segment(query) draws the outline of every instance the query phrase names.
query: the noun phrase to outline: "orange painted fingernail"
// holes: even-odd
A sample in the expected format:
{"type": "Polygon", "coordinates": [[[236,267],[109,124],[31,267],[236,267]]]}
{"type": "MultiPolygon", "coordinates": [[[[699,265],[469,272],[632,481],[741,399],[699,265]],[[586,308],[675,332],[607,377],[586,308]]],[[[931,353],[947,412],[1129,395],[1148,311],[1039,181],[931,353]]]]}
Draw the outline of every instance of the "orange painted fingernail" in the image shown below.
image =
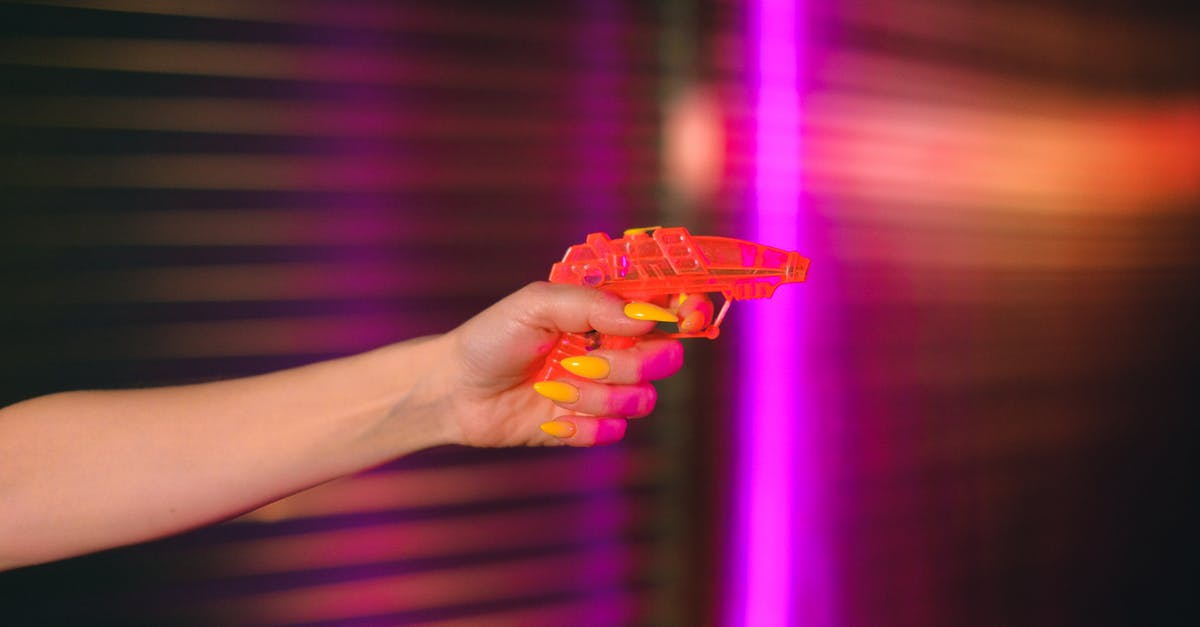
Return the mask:
{"type": "Polygon", "coordinates": [[[627,317],[640,320],[648,320],[664,322],[678,322],[678,317],[669,311],[653,304],[642,302],[632,302],[625,305],[624,312],[627,317]]]}
{"type": "Polygon", "coordinates": [[[606,377],[610,372],[610,366],[607,360],[593,356],[577,356],[564,359],[560,362],[565,369],[573,374],[590,379],[598,379],[606,377]]]}
{"type": "Polygon", "coordinates": [[[689,313],[680,324],[680,330],[684,332],[693,332],[698,331],[703,327],[704,321],[704,313],[700,311],[694,311],[689,313]]]}
{"type": "Polygon", "coordinates": [[[553,401],[565,403],[573,403],[579,400],[579,393],[578,389],[571,385],[566,383],[554,381],[542,381],[533,384],[534,390],[541,395],[553,401]]]}
{"type": "Polygon", "coordinates": [[[541,430],[550,435],[560,438],[568,438],[575,434],[576,429],[574,424],[566,421],[554,420],[540,425],[541,430]]]}

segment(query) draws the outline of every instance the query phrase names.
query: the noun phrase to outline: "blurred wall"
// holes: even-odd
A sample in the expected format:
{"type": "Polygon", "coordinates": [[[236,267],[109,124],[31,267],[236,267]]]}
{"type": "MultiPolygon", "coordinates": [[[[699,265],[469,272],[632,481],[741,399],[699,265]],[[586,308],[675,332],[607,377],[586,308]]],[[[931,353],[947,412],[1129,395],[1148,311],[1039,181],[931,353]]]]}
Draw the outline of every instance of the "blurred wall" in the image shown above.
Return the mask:
{"type": "MultiPolygon", "coordinates": [[[[263,624],[721,624],[730,611],[727,581],[736,482],[739,395],[747,389],[737,351],[754,333],[771,332],[781,352],[812,342],[794,388],[810,395],[803,478],[822,504],[801,527],[827,550],[820,566],[792,554],[794,571],[818,568],[830,584],[811,615],[813,590],[794,590],[796,623],[845,625],[1188,624],[1190,601],[1191,460],[1200,222],[1196,9],[1123,1],[797,3],[805,37],[799,48],[801,251],[815,259],[809,284],[796,288],[811,315],[807,329],[763,331],[730,324],[718,342],[689,344],[689,368],[663,389],[663,407],[621,446],[593,451],[432,451],[283,502],[241,520],[165,541],[0,575],[0,602],[11,622],[263,624]]],[[[236,376],[348,353],[403,337],[445,330],[530,279],[589,231],[678,222],[696,231],[744,236],[751,216],[755,118],[746,1],[533,3],[277,2],[97,0],[0,4],[0,253],[3,257],[2,402],[61,389],[155,384],[236,376]]],[[[735,305],[731,322],[770,302],[735,305]]]]}
{"type": "MultiPolygon", "coordinates": [[[[292,366],[448,329],[525,283],[544,278],[565,248],[591,232],[649,223],[656,218],[659,12],[638,2],[537,2],[500,9],[487,2],[110,1],[0,4],[0,254],[3,258],[0,397],[4,403],[63,389],[155,385],[222,378],[292,366]]],[[[147,545],[0,574],[0,624],[564,624],[577,615],[599,624],[678,619],[678,547],[667,513],[679,495],[678,460],[655,454],[659,435],[648,423],[621,446],[591,451],[431,451],[267,507],[237,521],[147,545]]]]}
{"type": "MultiPolygon", "coordinates": [[[[801,250],[814,258],[809,283],[799,289],[811,323],[797,333],[816,346],[810,362],[789,376],[820,410],[806,416],[804,452],[816,458],[793,462],[822,506],[801,514],[796,528],[819,536],[827,561],[794,553],[792,570],[798,580],[832,582],[827,592],[798,584],[791,588],[795,625],[1075,625],[1186,624],[1195,607],[1185,573],[1192,571],[1191,500],[1198,271],[1200,267],[1200,60],[1195,7],[1131,2],[798,2],[807,36],[799,45],[801,250]]],[[[758,164],[748,163],[755,142],[752,48],[744,3],[720,3],[703,54],[707,74],[727,113],[727,180],[708,200],[714,231],[745,229],[758,164]]],[[[736,346],[760,333],[770,333],[778,351],[801,350],[802,343],[781,330],[741,329],[718,342],[715,381],[738,381],[736,346]]],[[[735,412],[747,384],[702,389],[735,412]]],[[[728,522],[715,535],[742,541],[728,522]]],[[[710,444],[714,457],[726,450],[719,435],[710,444]]],[[[741,427],[724,423],[723,434],[737,438],[741,427]]]]}

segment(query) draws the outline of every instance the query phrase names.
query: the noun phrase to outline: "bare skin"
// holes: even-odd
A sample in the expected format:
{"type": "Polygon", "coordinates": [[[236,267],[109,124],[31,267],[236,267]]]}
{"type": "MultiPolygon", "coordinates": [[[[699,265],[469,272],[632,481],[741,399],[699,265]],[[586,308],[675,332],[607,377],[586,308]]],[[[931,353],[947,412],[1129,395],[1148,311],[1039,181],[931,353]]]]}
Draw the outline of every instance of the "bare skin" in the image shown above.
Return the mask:
{"type": "MultiPolygon", "coordinates": [[[[571,380],[580,397],[573,403],[555,403],[534,392],[529,382],[560,333],[594,330],[613,335],[642,336],[651,332],[654,323],[625,317],[618,297],[585,288],[536,282],[514,293],[447,334],[403,342],[354,356],[254,377],[194,385],[137,390],[67,392],[36,398],[0,410],[0,570],[153,539],[224,519],[301,490],[425,448],[447,444],[487,447],[556,445],[589,446],[617,441],[623,436],[627,419],[644,416],[653,409],[656,396],[650,381],[672,375],[682,364],[682,348],[676,340],[648,337],[630,349],[594,351],[610,365],[609,375],[595,380],[571,380]],[[556,438],[538,427],[554,419],[570,424],[572,434],[556,438]]],[[[713,308],[706,298],[690,298],[677,309],[686,326],[707,325],[713,308]]]]}

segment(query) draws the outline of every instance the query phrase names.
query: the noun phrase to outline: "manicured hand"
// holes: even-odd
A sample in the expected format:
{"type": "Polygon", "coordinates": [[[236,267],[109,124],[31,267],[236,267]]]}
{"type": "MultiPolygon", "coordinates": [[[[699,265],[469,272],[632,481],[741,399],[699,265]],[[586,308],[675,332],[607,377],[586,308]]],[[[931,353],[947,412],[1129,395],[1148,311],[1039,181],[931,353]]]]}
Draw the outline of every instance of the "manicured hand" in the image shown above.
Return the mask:
{"type": "Polygon", "coordinates": [[[430,376],[434,399],[444,395],[449,432],[456,442],[473,446],[553,445],[588,446],[616,442],[624,436],[628,419],[643,417],[653,410],[657,396],[651,381],[670,376],[682,366],[683,352],[680,341],[651,335],[656,319],[673,318],[678,311],[684,330],[701,329],[711,320],[712,306],[705,296],[675,299],[674,308],[641,303],[630,306],[615,295],[588,288],[543,282],[531,284],[492,306],[442,338],[446,362],[430,376]],[[647,336],[627,349],[600,349],[562,363],[575,377],[532,385],[533,377],[564,332],[582,333],[594,330],[606,335],[647,336]],[[641,320],[630,316],[640,312],[652,315],[641,320]]]}

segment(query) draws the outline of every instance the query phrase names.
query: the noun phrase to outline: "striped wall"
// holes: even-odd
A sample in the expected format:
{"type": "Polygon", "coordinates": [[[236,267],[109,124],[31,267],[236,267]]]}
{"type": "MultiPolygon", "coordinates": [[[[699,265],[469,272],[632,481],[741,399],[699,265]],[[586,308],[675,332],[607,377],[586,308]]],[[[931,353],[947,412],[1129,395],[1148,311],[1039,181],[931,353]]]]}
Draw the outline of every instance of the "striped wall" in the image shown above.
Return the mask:
{"type": "Polygon", "coordinates": [[[588,231],[664,223],[795,246],[814,260],[809,283],[795,288],[803,330],[754,323],[775,303],[738,303],[718,342],[690,342],[688,369],[661,390],[662,408],[621,446],[589,451],[429,451],[265,507],[240,519],[156,543],[0,574],[0,624],[551,625],[723,625],[767,607],[756,623],[908,626],[1189,624],[1194,519],[1190,513],[1200,254],[1200,75],[1196,9],[1164,3],[1049,0],[795,2],[753,1],[392,2],[386,1],[82,0],[0,3],[0,403],[67,388],[151,385],[258,373],[446,329],[531,279],[588,231]],[[765,158],[757,9],[795,7],[795,103],[784,145],[797,214],[755,233],[765,158]],[[753,427],[796,423],[772,484],[758,483],[741,443],[753,427]],[[778,485],[793,520],[748,540],[742,496],[778,485]],[[737,591],[738,554],[754,550],[793,582],[737,591]],[[745,365],[743,348],[755,344],[789,364],[760,376],[745,365]],[[763,419],[744,396],[766,385],[782,412],[763,419]]]}
{"type": "MultiPolygon", "coordinates": [[[[763,170],[795,166],[797,180],[770,185],[792,187],[797,226],[769,216],[813,260],[809,281],[795,296],[803,308],[795,333],[760,326],[731,328],[719,341],[714,380],[731,381],[748,372],[739,346],[756,343],[759,379],[712,391],[737,421],[720,427],[726,439],[752,438],[775,459],[736,459],[733,468],[757,468],[771,496],[762,510],[793,518],[784,532],[768,517],[750,538],[736,520],[760,514],[740,507],[748,477],[728,472],[727,556],[719,569],[719,624],[928,626],[1186,624],[1194,606],[1187,578],[1195,519],[1189,511],[1198,305],[1195,286],[1200,278],[1200,60],[1196,10],[1177,4],[1122,2],[719,2],[720,31],[700,48],[728,119],[728,180],[711,201],[714,230],[749,233],[763,210],[763,170]],[[796,155],[763,163],[763,141],[776,148],[790,140],[770,136],[793,122],[772,112],[761,84],[788,80],[797,85],[796,155]],[[753,11],[784,13],[798,6],[793,56],[764,70],[764,45],[785,27],[755,25],[753,11]],[[735,587],[748,552],[751,568],[776,576],[740,594],[735,587]],[[754,404],[796,408],[784,413],[745,413],[754,404]],[[773,450],[779,440],[791,440],[791,450],[773,450]],[[796,359],[796,368],[769,368],[796,359]]],[[[730,313],[745,322],[753,304],[730,313]]]]}
{"type": "MultiPolygon", "coordinates": [[[[451,328],[525,282],[544,278],[564,249],[591,231],[649,224],[656,218],[659,12],[639,3],[535,3],[499,12],[486,3],[116,1],[5,3],[0,8],[0,153],[2,289],[2,402],[61,389],[140,386],[228,377],[305,363],[451,328]]],[[[681,519],[673,514],[683,489],[678,460],[657,455],[662,428],[647,424],[620,446],[592,451],[431,451],[276,503],[234,521],[163,541],[0,575],[0,623],[286,625],[304,624],[561,625],[578,615],[595,625],[678,619],[681,519]]]]}

